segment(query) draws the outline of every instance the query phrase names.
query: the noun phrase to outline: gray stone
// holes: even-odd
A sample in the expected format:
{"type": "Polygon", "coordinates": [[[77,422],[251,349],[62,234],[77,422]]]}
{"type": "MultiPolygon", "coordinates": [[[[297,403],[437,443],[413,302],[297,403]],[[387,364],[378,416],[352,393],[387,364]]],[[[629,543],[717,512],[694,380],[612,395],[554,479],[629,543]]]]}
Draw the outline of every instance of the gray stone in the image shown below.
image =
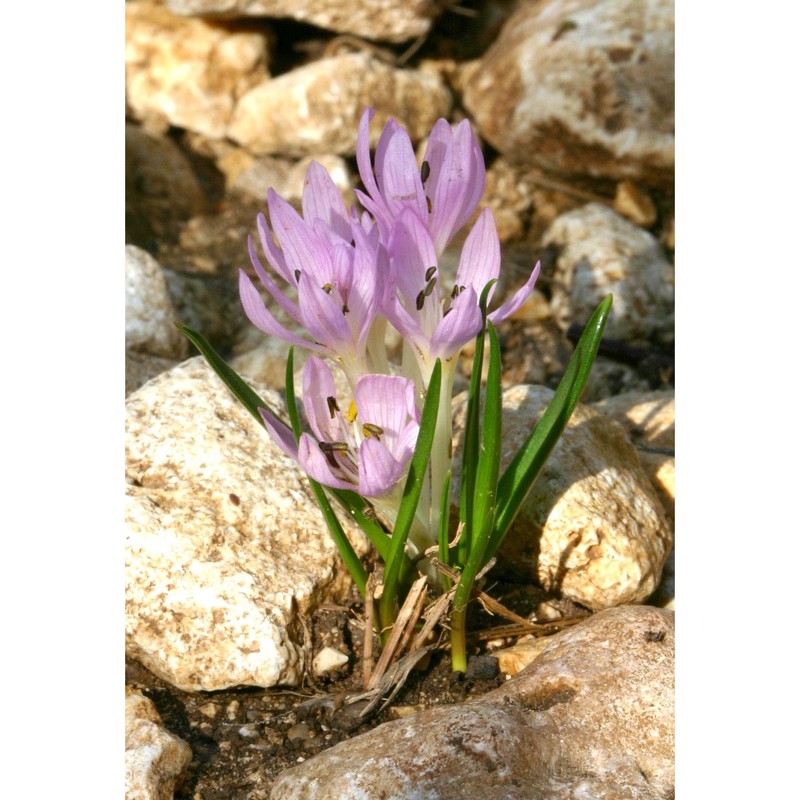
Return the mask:
{"type": "Polygon", "coordinates": [[[219,138],[224,136],[237,99],[267,76],[267,39],[265,33],[229,30],[198,19],[186,19],[174,15],[160,5],[142,1],[125,3],[126,23],[126,95],[129,112],[137,119],[149,120],[161,118],[172,125],[219,138]]]}
{"type": "Polygon", "coordinates": [[[596,307],[607,294],[613,294],[614,300],[604,336],[625,341],[658,338],[667,341],[674,337],[674,267],[666,258],[656,238],[601,203],[592,203],[562,215],[556,219],[545,234],[543,244],[559,247],[551,304],[554,317],[565,331],[572,323],[585,324],[596,307]]]}
{"type": "Polygon", "coordinates": [[[182,360],[188,352],[188,342],[175,326],[176,313],[169,296],[165,277],[158,262],[147,252],[133,245],[126,245],[125,252],[126,304],[125,311],[125,337],[126,349],[167,359],[182,360]]]}
{"type": "MultiPolygon", "coordinates": [[[[672,533],[660,502],[624,429],[615,421],[579,403],[500,548],[497,568],[537,580],[546,590],[556,592],[591,609],[599,609],[643,601],[656,590],[672,541],[672,533]]],[[[554,393],[545,387],[517,386],[503,391],[503,447],[501,457],[501,475],[538,421],[554,393]]],[[[454,438],[458,442],[466,410],[466,394],[454,399],[454,438]]],[[[454,497],[458,497],[461,445],[457,446],[454,464],[454,497]]]]}
{"type": "Polygon", "coordinates": [[[440,6],[433,0],[166,0],[167,5],[175,14],[192,15],[203,15],[227,18],[253,16],[262,17],[287,17],[339,32],[352,34],[372,39],[400,42],[428,33],[433,19],[440,13],[440,6]]]}
{"type": "MultiPolygon", "coordinates": [[[[340,602],[351,584],[303,474],[294,461],[282,455],[259,425],[238,402],[200,358],[192,359],[150,381],[126,401],[127,542],[126,553],[126,638],[128,654],[177,687],[188,691],[221,689],[237,685],[270,686],[300,682],[305,666],[301,617],[322,602],[340,602]]],[[[367,542],[354,525],[339,515],[359,554],[367,551],[367,542]]],[[[281,405],[279,396],[257,384],[253,387],[277,412],[281,405]]]]}
{"type": "Polygon", "coordinates": [[[506,21],[500,36],[483,57],[465,72],[463,102],[487,140],[508,159],[520,165],[537,166],[554,173],[632,180],[670,186],[674,171],[674,0],[546,0],[536,3],[525,3],[506,21]]]}
{"type": "Polygon", "coordinates": [[[435,707],[383,725],[283,772],[272,787],[271,800],[329,800],[395,798],[457,800],[475,792],[484,800],[607,798],[617,800],[667,800],[674,797],[674,614],[656,608],[633,606],[606,610],[555,636],[527,668],[499,688],[463,705],[435,707]]]}
{"type": "Polygon", "coordinates": [[[387,119],[392,115],[407,128],[413,141],[417,142],[428,133],[438,118],[448,116],[452,96],[437,73],[408,69],[398,69],[366,53],[349,53],[321,59],[259,84],[239,100],[227,136],[257,154],[272,154],[299,158],[324,152],[351,157],[355,152],[358,124],[366,106],[372,106],[376,112],[371,128],[375,141],[387,119]]]}
{"type": "Polygon", "coordinates": [[[164,729],[159,715],[151,701],[136,690],[126,687],[125,717],[125,774],[126,800],[172,800],[177,785],[192,756],[190,747],[183,740],[164,729]]]}

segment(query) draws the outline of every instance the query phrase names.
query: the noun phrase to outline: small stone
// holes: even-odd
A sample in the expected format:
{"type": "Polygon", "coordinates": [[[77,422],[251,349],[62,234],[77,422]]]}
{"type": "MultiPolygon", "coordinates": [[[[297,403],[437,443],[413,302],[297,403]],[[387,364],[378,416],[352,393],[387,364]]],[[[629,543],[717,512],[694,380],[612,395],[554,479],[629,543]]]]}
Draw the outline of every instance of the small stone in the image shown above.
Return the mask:
{"type": "Polygon", "coordinates": [[[313,659],[313,667],[314,673],[318,676],[334,671],[348,664],[349,660],[348,656],[332,647],[325,646],[313,659]]]}
{"type": "Polygon", "coordinates": [[[614,205],[616,211],[638,225],[644,228],[649,228],[655,223],[657,216],[657,211],[654,203],[649,195],[630,181],[623,181],[617,184],[614,205]]]}
{"type": "Polygon", "coordinates": [[[198,710],[205,716],[211,719],[213,719],[219,714],[220,708],[218,704],[210,702],[199,707],[198,710]]]}
{"type": "Polygon", "coordinates": [[[549,637],[530,637],[512,646],[499,650],[494,653],[498,661],[499,672],[509,676],[514,676],[535,660],[547,645],[549,637]]]}
{"type": "Polygon", "coordinates": [[[674,267],[666,258],[656,238],[603,204],[589,203],[583,207],[559,216],[544,235],[544,244],[557,247],[559,251],[554,279],[551,306],[554,317],[564,331],[573,323],[585,324],[606,295],[613,294],[613,304],[604,333],[607,338],[629,341],[674,338],[674,267]]]}
{"type": "Polygon", "coordinates": [[[125,718],[125,774],[126,796],[127,800],[164,800],[171,797],[192,757],[191,749],[183,740],[164,729],[159,715],[151,701],[136,690],[126,687],[125,718]]]}

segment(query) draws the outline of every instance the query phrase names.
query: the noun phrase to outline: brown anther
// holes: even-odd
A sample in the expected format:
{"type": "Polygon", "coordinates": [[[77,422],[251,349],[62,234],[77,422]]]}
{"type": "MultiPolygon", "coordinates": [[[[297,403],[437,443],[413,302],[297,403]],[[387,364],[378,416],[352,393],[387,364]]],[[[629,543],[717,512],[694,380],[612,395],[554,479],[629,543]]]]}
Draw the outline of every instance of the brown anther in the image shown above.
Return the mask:
{"type": "Polygon", "coordinates": [[[451,295],[451,298],[454,299],[457,297],[460,292],[460,288],[458,285],[454,285],[451,295]]]}
{"type": "Polygon", "coordinates": [[[436,279],[434,276],[428,283],[423,291],[425,297],[430,296],[436,283],[436,279]]]}
{"type": "Polygon", "coordinates": [[[346,303],[342,305],[342,313],[345,314],[349,313],[350,310],[347,304],[346,303]]]}
{"type": "Polygon", "coordinates": [[[422,310],[424,304],[424,300],[426,295],[424,290],[419,292],[416,298],[416,310],[422,310]]]}
{"type": "Polygon", "coordinates": [[[424,184],[428,179],[430,175],[430,165],[428,161],[424,160],[421,166],[421,171],[420,175],[422,184],[424,184]]]}
{"type": "Polygon", "coordinates": [[[348,444],[344,442],[319,442],[320,449],[324,454],[335,452],[347,452],[349,448],[348,444]]]}
{"type": "Polygon", "coordinates": [[[384,434],[384,429],[377,425],[370,423],[364,423],[362,426],[362,431],[365,438],[374,438],[380,442],[380,436],[384,434]]]}
{"type": "Polygon", "coordinates": [[[432,203],[429,197],[427,196],[426,195],[426,200],[428,213],[432,213],[432,203]]]}
{"type": "Polygon", "coordinates": [[[294,271],[294,275],[297,283],[298,282],[299,283],[301,272],[298,268],[294,271]]]}
{"type": "Polygon", "coordinates": [[[335,419],[335,413],[339,411],[338,404],[334,396],[327,396],[327,404],[331,419],[335,419]]]}
{"type": "Polygon", "coordinates": [[[327,293],[329,295],[332,289],[332,285],[331,283],[327,283],[321,287],[323,291],[327,293]]]}
{"type": "Polygon", "coordinates": [[[431,266],[426,270],[425,277],[425,282],[430,281],[430,280],[436,271],[437,267],[435,266],[431,266]]]}

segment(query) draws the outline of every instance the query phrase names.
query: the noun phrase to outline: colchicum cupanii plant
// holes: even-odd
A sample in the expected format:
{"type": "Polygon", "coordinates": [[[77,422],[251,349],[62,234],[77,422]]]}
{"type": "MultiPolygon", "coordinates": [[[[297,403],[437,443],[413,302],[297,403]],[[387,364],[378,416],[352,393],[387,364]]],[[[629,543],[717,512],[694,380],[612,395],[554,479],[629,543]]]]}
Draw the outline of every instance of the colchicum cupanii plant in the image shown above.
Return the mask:
{"type": "Polygon", "coordinates": [[[418,572],[425,576],[433,593],[449,591],[452,669],[466,671],[466,609],[476,578],[493,557],[581,396],[612,303],[609,295],[590,318],[550,406],[510,464],[501,475],[501,364],[496,326],[520,308],[533,290],[540,264],[505,303],[493,308],[492,300],[501,265],[500,244],[491,209],[483,208],[466,236],[452,286],[440,274],[440,257],[455,235],[472,219],[483,193],[486,167],[468,120],[453,127],[442,118],[433,127],[420,168],[407,131],[392,119],[384,126],[372,161],[369,134],[373,111],[368,109],[361,119],[357,141],[357,163],[364,190],[355,192],[363,210],[347,209],[330,175],[315,161],[308,168],[302,200],[302,215],[270,189],[267,200],[269,216],[257,216],[260,249],[250,238],[248,247],[253,269],[268,297],[306,333],[298,335],[279,321],[250,277],[242,269],[238,286],[244,311],[254,326],[290,344],[286,373],[287,421],[272,411],[196,332],[181,326],[235,395],[265,428],[277,446],[304,468],[340,554],[366,602],[373,602],[365,569],[345,535],[329,496],[360,525],[383,561],[382,591],[374,607],[375,624],[384,641],[418,572]],[[457,529],[450,522],[453,384],[463,346],[475,341],[464,437],[457,529]],[[293,358],[295,345],[312,351],[303,371],[303,404],[307,429],[303,430],[295,396],[293,358]],[[389,325],[402,337],[402,353],[394,360],[386,345],[389,325]],[[339,397],[331,365],[345,375],[350,391],[339,397]],[[485,356],[489,359],[485,391],[479,386],[485,356]]]}

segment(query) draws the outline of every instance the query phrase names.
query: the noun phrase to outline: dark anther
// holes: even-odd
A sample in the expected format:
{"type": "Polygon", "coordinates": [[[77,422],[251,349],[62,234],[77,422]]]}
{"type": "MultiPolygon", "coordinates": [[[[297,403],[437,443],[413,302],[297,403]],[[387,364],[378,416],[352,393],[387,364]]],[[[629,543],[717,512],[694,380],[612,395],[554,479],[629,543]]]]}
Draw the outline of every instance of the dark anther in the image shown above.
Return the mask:
{"type": "Polygon", "coordinates": [[[327,403],[331,419],[335,419],[335,413],[339,411],[338,404],[334,396],[327,396],[327,403]]]}
{"type": "Polygon", "coordinates": [[[342,305],[342,313],[344,314],[349,313],[350,310],[346,303],[342,305]]]}
{"type": "Polygon", "coordinates": [[[425,282],[430,281],[430,280],[436,271],[436,266],[432,266],[427,269],[427,270],[425,274],[425,282]]]}
{"type": "Polygon", "coordinates": [[[421,166],[421,181],[424,185],[428,179],[430,175],[430,164],[425,159],[421,166]]]}
{"type": "Polygon", "coordinates": [[[432,203],[430,199],[430,197],[426,196],[426,200],[428,213],[432,213],[432,203]]]}
{"type": "Polygon", "coordinates": [[[320,449],[323,453],[342,452],[347,452],[349,448],[348,444],[343,442],[319,442],[320,449]]]}
{"type": "Polygon", "coordinates": [[[332,285],[331,283],[327,283],[321,287],[323,291],[325,291],[329,295],[332,289],[332,285]]]}
{"type": "Polygon", "coordinates": [[[436,279],[434,276],[428,283],[423,291],[425,298],[431,294],[436,283],[436,279]]]}
{"type": "Polygon", "coordinates": [[[384,431],[380,426],[370,423],[363,423],[362,430],[365,438],[370,438],[374,437],[376,440],[380,441],[380,436],[383,435],[384,431]]]}
{"type": "Polygon", "coordinates": [[[297,282],[299,282],[301,274],[301,272],[298,268],[294,271],[294,275],[297,282]]]}
{"type": "Polygon", "coordinates": [[[451,294],[451,298],[454,299],[458,296],[460,292],[460,288],[458,285],[454,285],[453,290],[451,294]]]}

